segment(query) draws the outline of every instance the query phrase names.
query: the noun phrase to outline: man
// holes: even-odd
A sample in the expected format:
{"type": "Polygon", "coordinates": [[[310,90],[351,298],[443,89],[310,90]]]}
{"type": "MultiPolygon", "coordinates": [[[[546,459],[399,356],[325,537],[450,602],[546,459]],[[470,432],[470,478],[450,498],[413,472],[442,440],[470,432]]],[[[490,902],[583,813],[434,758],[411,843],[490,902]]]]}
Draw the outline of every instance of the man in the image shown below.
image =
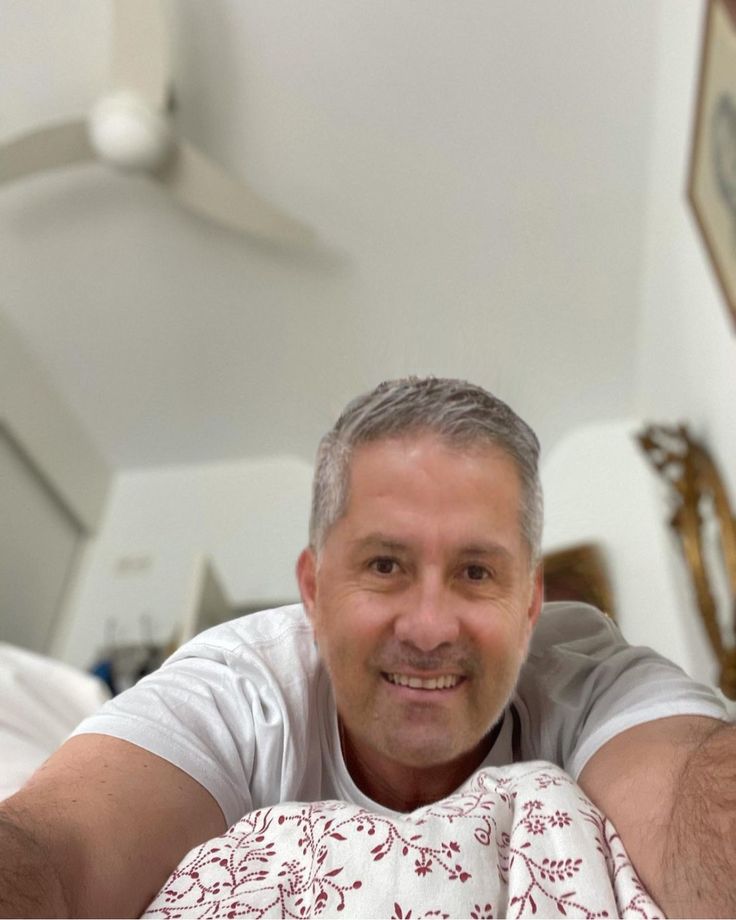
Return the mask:
{"type": "Polygon", "coordinates": [[[264,612],[209,631],[180,650],[160,669],[87,721],[3,808],[0,901],[10,916],[134,916],[142,911],[185,852],[253,809],[281,801],[342,798],[376,810],[410,810],[450,794],[479,766],[521,759],[551,759],[567,769],[614,823],[652,896],[671,914],[725,916],[736,913],[736,738],[713,694],[649,650],[629,648],[606,617],[584,606],[554,605],[542,613],[541,533],[542,509],[537,438],[507,406],[483,390],[460,381],[413,378],[389,382],[352,402],[319,446],[308,547],[298,559],[297,574],[304,605],[264,612]]]}

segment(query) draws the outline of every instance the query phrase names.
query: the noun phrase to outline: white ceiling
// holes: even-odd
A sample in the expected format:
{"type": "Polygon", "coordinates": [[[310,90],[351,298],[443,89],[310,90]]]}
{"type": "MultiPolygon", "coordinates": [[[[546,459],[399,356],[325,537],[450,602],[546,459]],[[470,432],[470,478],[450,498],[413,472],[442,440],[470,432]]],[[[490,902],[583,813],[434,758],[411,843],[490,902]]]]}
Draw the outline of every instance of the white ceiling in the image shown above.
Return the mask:
{"type": "MultiPolygon", "coordinates": [[[[318,437],[347,398],[386,377],[417,371],[465,376],[492,388],[526,414],[549,446],[565,429],[596,417],[621,415],[630,409],[643,239],[658,3],[650,0],[181,0],[170,5],[179,129],[265,196],[318,230],[320,246],[302,254],[266,247],[191,217],[145,180],[114,176],[99,165],[77,167],[0,188],[0,308],[18,329],[111,464],[121,468],[292,452],[311,459],[318,437]]],[[[101,0],[0,0],[0,137],[84,112],[105,88],[111,7],[101,0]]]]}

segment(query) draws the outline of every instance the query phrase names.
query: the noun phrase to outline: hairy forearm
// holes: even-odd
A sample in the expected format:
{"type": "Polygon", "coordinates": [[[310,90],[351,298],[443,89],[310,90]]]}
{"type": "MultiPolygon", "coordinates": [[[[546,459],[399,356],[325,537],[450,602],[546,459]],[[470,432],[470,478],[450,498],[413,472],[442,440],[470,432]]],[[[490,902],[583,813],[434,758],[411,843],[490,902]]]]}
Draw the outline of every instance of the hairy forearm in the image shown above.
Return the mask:
{"type": "Polygon", "coordinates": [[[22,917],[27,918],[50,917],[70,917],[72,913],[60,878],[43,847],[22,826],[16,817],[4,809],[0,813],[0,917],[22,917]]]}
{"type": "Polygon", "coordinates": [[[736,725],[719,727],[701,742],[688,756],[677,782],[669,827],[665,836],[663,862],[663,896],[659,903],[670,917],[736,917],[736,725]]]}

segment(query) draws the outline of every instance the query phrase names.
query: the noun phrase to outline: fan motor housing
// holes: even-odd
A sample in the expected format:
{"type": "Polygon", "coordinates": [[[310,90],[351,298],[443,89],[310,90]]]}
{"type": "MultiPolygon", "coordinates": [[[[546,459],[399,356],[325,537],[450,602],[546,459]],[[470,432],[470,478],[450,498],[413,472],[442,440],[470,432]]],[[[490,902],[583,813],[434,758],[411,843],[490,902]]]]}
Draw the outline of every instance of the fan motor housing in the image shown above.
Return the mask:
{"type": "Polygon", "coordinates": [[[149,172],[161,167],[173,150],[173,138],[168,121],[164,115],[151,109],[143,99],[132,93],[124,91],[104,97],[95,105],[89,116],[88,127],[91,144],[102,159],[121,170],[149,172]]]}

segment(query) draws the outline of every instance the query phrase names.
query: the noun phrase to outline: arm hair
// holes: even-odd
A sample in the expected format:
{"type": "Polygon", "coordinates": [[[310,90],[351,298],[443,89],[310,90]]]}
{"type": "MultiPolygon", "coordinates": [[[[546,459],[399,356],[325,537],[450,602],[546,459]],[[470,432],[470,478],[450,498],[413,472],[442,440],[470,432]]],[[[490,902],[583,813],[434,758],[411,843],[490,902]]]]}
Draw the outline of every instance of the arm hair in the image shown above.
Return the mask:
{"type": "Polygon", "coordinates": [[[0,864],[0,916],[5,918],[16,917],[32,918],[51,917],[71,917],[72,913],[70,901],[65,891],[60,874],[43,845],[23,826],[19,816],[4,802],[0,810],[0,850],[2,857],[0,864]]]}
{"type": "Polygon", "coordinates": [[[687,759],[681,771],[671,811],[671,820],[663,857],[666,875],[669,879],[671,907],[668,912],[672,916],[736,917],[736,726],[723,725],[703,739],[687,759]]]}

